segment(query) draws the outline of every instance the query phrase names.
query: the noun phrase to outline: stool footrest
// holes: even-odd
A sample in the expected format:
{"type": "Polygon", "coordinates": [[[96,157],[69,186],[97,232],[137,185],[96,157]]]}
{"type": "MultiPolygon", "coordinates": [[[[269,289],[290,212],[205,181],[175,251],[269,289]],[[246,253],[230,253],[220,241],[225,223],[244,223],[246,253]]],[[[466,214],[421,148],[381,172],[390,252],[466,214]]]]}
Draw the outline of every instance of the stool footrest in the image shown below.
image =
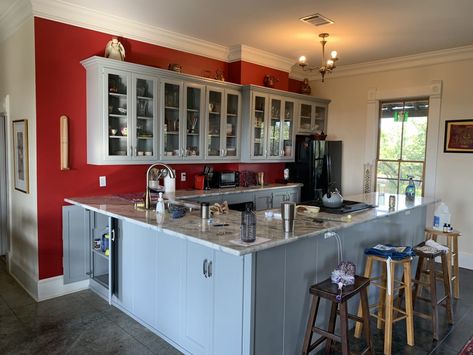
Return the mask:
{"type": "Polygon", "coordinates": [[[323,338],[328,338],[334,341],[341,342],[341,337],[335,334],[333,334],[321,328],[313,326],[315,327],[312,328],[312,332],[315,332],[321,335],[322,335],[323,338]]]}

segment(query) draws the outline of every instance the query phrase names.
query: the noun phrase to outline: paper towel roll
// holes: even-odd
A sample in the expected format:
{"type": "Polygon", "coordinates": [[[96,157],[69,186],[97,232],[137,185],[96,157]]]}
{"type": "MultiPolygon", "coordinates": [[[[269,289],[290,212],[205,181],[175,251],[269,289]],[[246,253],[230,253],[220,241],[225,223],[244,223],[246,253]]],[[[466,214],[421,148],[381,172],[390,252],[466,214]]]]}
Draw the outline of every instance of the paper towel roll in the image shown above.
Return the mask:
{"type": "Polygon", "coordinates": [[[166,193],[175,192],[175,183],[176,179],[168,176],[167,175],[164,179],[164,188],[166,193]]]}

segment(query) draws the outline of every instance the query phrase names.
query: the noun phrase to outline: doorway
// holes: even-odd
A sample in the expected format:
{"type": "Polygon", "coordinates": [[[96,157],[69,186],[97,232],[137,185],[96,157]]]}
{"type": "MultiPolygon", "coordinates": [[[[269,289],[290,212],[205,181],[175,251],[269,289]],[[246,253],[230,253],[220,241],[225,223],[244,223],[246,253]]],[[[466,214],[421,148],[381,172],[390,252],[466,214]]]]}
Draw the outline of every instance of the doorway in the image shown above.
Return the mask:
{"type": "Polygon", "coordinates": [[[0,111],[0,255],[6,255],[9,250],[8,228],[7,223],[8,219],[7,194],[7,178],[8,174],[7,169],[7,165],[6,124],[6,115],[0,111]]]}

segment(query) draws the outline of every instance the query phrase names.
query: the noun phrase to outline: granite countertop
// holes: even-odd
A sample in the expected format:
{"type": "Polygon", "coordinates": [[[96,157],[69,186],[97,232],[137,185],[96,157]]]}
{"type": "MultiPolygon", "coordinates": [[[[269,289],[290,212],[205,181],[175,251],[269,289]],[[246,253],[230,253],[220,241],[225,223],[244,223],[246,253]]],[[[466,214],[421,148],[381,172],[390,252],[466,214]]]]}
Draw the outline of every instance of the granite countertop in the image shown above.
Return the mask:
{"type": "MultiPolygon", "coordinates": [[[[388,210],[387,196],[384,204],[374,208],[360,212],[354,213],[350,217],[318,212],[316,221],[311,217],[297,214],[293,233],[285,234],[282,229],[282,220],[274,218],[266,218],[264,211],[256,212],[257,220],[257,239],[255,243],[247,244],[240,243],[240,230],[241,212],[231,211],[223,215],[215,216],[209,221],[200,219],[200,211],[195,209],[182,218],[172,220],[167,212],[164,216],[164,220],[158,221],[154,210],[147,211],[134,208],[133,202],[128,199],[118,196],[105,196],[66,198],[66,202],[117,218],[121,219],[185,239],[234,255],[242,255],[274,247],[295,241],[302,238],[313,237],[329,231],[333,231],[405,211],[414,208],[427,205],[436,202],[431,198],[416,198],[414,202],[406,204],[404,195],[396,195],[396,207],[393,211],[388,210]]],[[[346,199],[378,205],[378,193],[370,193],[358,195],[348,196],[346,199]]],[[[178,190],[176,196],[187,198],[192,196],[178,190]]],[[[225,189],[229,194],[230,189],[225,189]]],[[[191,195],[195,197],[200,195],[191,195]]]]}

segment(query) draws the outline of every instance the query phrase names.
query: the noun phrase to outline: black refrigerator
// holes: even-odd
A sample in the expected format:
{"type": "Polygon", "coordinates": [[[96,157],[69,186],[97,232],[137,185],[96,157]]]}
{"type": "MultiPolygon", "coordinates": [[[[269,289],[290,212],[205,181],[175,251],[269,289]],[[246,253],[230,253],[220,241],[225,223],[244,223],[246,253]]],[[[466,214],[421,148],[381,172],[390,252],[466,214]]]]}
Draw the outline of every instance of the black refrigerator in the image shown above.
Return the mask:
{"type": "Polygon", "coordinates": [[[342,151],[342,141],[332,141],[316,140],[309,136],[296,135],[296,141],[295,162],[286,164],[289,169],[290,181],[303,183],[301,190],[301,201],[306,201],[319,200],[327,191],[329,184],[333,188],[337,188],[342,194],[341,181],[342,151]]]}

